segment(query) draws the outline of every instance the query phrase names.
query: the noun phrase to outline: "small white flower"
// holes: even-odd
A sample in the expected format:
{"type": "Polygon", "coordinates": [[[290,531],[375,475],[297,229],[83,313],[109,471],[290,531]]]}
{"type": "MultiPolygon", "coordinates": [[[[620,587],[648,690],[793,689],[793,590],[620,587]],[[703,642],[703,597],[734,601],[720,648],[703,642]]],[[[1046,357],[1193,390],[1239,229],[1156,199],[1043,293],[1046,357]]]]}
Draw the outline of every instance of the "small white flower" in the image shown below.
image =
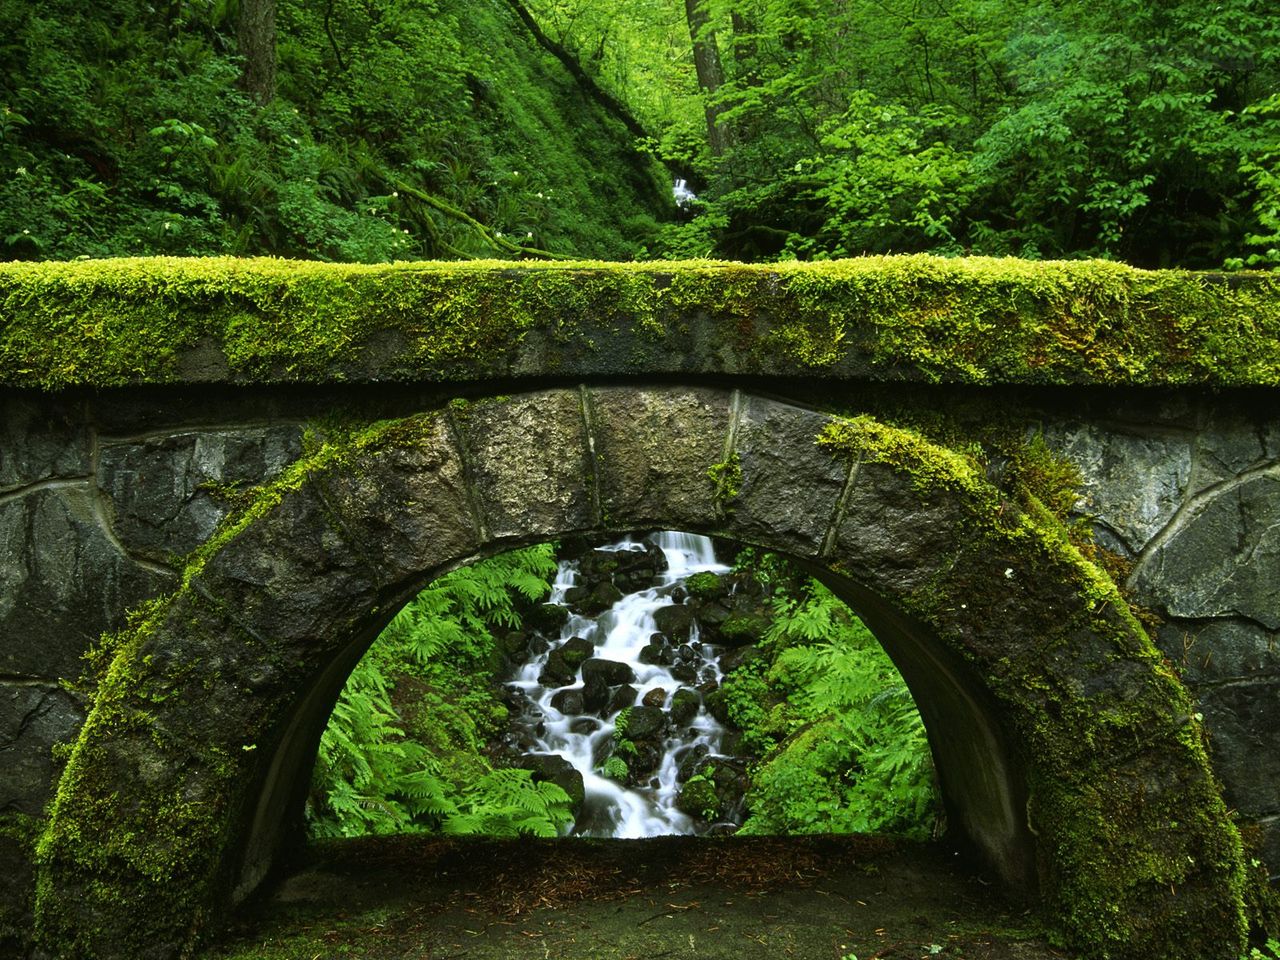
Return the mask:
{"type": "Polygon", "coordinates": [[[1005,568],[1004,575],[1006,579],[1013,579],[1014,575],[1013,568],[1005,568]]]}
{"type": "Polygon", "coordinates": [[[398,191],[392,191],[394,192],[390,195],[394,198],[398,198],[398,191]]]}
{"type": "Polygon", "coordinates": [[[527,232],[526,237],[526,239],[532,239],[533,235],[532,232],[527,232]]]}
{"type": "Polygon", "coordinates": [[[163,229],[167,231],[168,230],[169,230],[171,226],[171,222],[169,221],[165,221],[163,225],[163,229]]]}
{"type": "Polygon", "coordinates": [[[30,232],[29,229],[24,229],[23,232],[24,235],[29,235],[30,232]]]}
{"type": "Polygon", "coordinates": [[[21,166],[16,168],[15,173],[20,176],[25,176],[28,172],[26,166],[21,166]]]}
{"type": "Polygon", "coordinates": [[[403,233],[407,235],[410,231],[408,229],[404,229],[403,232],[403,233]]]}

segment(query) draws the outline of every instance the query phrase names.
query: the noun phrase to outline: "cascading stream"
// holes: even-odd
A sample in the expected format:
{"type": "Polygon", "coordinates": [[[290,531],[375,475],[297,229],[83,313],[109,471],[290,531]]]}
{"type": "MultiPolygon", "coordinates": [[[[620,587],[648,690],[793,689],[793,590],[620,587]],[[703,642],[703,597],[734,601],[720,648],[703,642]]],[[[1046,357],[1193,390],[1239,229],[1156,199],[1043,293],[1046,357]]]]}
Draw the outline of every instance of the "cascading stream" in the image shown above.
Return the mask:
{"type": "Polygon", "coordinates": [[[717,561],[709,538],[685,533],[660,532],[640,542],[628,538],[594,551],[596,561],[601,554],[616,553],[619,567],[648,552],[659,572],[650,585],[625,594],[596,617],[580,614],[579,560],[561,561],[548,603],[567,605],[571,613],[555,641],[520,667],[508,685],[524,694],[524,708],[518,720],[528,754],[560,756],[581,774],[585,796],[573,833],[591,836],[630,838],[703,832],[708,824],[676,808],[681,779],[688,779],[689,769],[681,770],[681,760],[718,756],[725,730],[707,711],[702,698],[720,682],[719,648],[699,640],[699,625],[688,612],[665,610],[681,605],[686,578],[698,573],[726,574],[731,569],[717,561]],[[616,759],[608,776],[606,763],[611,756],[629,764],[622,774],[616,759]]]}

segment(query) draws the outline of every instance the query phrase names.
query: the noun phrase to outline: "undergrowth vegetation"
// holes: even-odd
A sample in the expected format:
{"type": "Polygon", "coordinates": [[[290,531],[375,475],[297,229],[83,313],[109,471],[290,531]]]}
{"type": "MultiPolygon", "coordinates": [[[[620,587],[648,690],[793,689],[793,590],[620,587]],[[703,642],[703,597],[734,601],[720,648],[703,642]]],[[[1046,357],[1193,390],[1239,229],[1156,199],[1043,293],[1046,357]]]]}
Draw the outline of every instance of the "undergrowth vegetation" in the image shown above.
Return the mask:
{"type": "Polygon", "coordinates": [[[874,636],[849,608],[818,581],[791,571],[782,559],[745,550],[737,564],[764,572],[778,583],[772,603],[774,619],[764,635],[759,654],[729,675],[723,692],[730,719],[743,730],[744,745],[759,757],[746,799],[750,813],[741,834],[895,833],[924,839],[933,831],[936,802],[932,766],[925,731],[908,688],[874,636]]]}
{"type": "Polygon", "coordinates": [[[553,836],[570,819],[568,795],[553,783],[533,783],[529,770],[494,769],[485,755],[485,742],[506,720],[506,711],[493,694],[495,631],[519,627],[518,601],[542,599],[556,567],[550,544],[507,553],[438,578],[398,613],[353,671],[322,735],[307,812],[313,836],[324,837],[435,831],[450,834],[553,836]]]}

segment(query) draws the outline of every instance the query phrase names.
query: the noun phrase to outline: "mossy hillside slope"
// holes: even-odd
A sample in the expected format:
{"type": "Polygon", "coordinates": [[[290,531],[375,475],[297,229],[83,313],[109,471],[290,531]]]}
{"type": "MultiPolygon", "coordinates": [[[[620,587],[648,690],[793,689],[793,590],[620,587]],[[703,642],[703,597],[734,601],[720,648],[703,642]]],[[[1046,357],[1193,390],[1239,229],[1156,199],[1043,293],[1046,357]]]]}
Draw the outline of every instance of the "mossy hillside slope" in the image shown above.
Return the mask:
{"type": "Polygon", "coordinates": [[[1224,277],[1173,271],[1143,271],[1107,262],[1052,262],[912,256],[864,258],[815,264],[748,265],[705,261],[633,264],[600,263],[421,262],[380,265],[328,264],[268,259],[137,259],[0,265],[0,385],[47,390],[203,381],[270,384],[504,379],[522,375],[755,374],[972,384],[1030,384],[1274,386],[1280,383],[1280,277],[1263,274],[1224,277]]]}

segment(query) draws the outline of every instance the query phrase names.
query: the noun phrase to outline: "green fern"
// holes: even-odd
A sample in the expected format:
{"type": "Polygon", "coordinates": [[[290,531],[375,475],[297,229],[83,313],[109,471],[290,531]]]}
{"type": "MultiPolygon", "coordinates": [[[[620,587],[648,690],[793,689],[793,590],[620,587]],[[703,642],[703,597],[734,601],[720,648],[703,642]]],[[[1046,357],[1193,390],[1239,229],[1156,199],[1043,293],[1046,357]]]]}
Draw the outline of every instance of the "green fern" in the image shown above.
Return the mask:
{"type": "Polygon", "coordinates": [[[747,834],[868,832],[891,832],[923,837],[931,832],[935,806],[931,759],[924,729],[909,691],[874,636],[842,602],[816,580],[800,581],[799,589],[786,590],[786,577],[774,576],[782,591],[773,599],[774,620],[763,641],[766,657],[734,672],[723,686],[730,719],[744,731],[743,743],[760,756],[746,800],[751,813],[740,832],[747,834]]]}
{"type": "Polygon", "coordinates": [[[428,831],[468,833],[555,835],[571,817],[565,792],[552,784],[532,784],[527,771],[493,770],[483,753],[486,737],[504,714],[493,693],[494,630],[519,628],[519,603],[541,600],[548,592],[556,567],[552,544],[507,553],[448,574],[430,585],[396,615],[352,672],[321,737],[307,813],[313,835],[324,837],[428,831]],[[419,699],[431,709],[420,709],[415,723],[407,723],[392,701],[397,681],[407,676],[425,690],[419,699]]]}

